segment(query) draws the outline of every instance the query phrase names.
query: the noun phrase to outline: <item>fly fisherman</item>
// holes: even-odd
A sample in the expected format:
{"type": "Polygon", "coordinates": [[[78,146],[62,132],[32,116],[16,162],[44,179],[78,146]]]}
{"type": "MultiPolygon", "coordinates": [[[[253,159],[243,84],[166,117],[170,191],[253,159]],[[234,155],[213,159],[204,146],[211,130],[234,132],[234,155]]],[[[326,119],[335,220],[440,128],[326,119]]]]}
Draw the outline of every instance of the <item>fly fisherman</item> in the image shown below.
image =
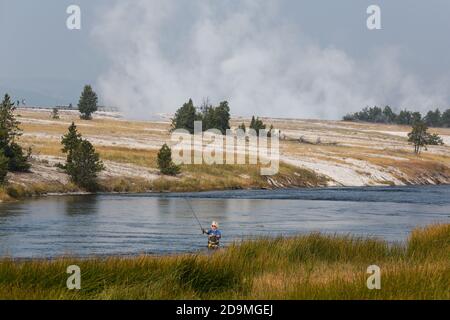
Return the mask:
{"type": "Polygon", "coordinates": [[[221,238],[221,233],[219,229],[218,230],[219,224],[215,221],[214,220],[211,224],[211,229],[207,231],[204,229],[202,229],[203,234],[209,235],[208,236],[208,248],[211,249],[218,249],[219,247],[219,242],[221,238]]]}

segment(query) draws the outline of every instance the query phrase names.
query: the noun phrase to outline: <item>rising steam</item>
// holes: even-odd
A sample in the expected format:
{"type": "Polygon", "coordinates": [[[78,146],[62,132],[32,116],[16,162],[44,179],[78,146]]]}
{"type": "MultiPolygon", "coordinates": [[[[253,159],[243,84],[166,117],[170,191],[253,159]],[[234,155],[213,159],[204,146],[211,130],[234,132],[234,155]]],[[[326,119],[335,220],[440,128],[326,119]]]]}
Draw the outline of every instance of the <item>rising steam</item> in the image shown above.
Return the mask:
{"type": "Polygon", "coordinates": [[[173,0],[157,1],[134,0],[118,2],[101,17],[93,34],[111,61],[111,68],[98,79],[98,88],[101,98],[106,104],[120,107],[128,116],[146,118],[156,113],[172,113],[190,97],[198,104],[207,96],[215,103],[221,100],[228,100],[234,115],[254,115],[337,119],[349,111],[355,111],[367,105],[380,105],[387,104],[421,110],[428,109],[437,104],[443,105],[449,99],[443,88],[430,84],[425,85],[414,75],[405,73],[399,66],[401,52],[394,48],[386,48],[368,55],[366,60],[357,61],[343,51],[333,47],[321,47],[301,31],[283,18],[274,1],[256,1],[251,0],[235,2],[221,1],[177,1],[173,0]]]}

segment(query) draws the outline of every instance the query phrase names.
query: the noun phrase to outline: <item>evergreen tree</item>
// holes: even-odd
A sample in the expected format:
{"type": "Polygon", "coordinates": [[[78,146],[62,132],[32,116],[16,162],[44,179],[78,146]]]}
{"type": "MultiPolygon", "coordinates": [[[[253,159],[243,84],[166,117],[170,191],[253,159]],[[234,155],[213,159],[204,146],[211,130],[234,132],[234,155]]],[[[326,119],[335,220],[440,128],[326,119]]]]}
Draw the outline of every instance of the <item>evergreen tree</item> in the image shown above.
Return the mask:
{"type": "Polygon", "coordinates": [[[230,110],[229,105],[227,101],[221,101],[219,105],[215,110],[216,126],[213,128],[217,129],[223,133],[221,134],[225,134],[227,129],[230,129],[229,120],[230,122],[230,110]]]}
{"type": "Polygon", "coordinates": [[[348,114],[343,117],[343,121],[360,121],[376,123],[394,123],[402,125],[412,125],[415,123],[423,120],[428,126],[437,127],[450,127],[450,109],[443,113],[438,109],[429,111],[423,119],[420,112],[413,112],[406,110],[401,110],[399,114],[396,114],[388,105],[383,109],[376,107],[365,107],[360,111],[352,114],[348,114]]]}
{"type": "Polygon", "coordinates": [[[413,112],[411,115],[411,124],[414,125],[414,124],[422,121],[422,116],[420,112],[413,112]]]}
{"type": "Polygon", "coordinates": [[[426,145],[443,145],[443,139],[438,135],[436,133],[432,134],[428,133],[428,127],[424,121],[418,121],[413,124],[412,131],[408,135],[408,141],[414,143],[414,151],[416,154],[420,153],[421,148],[427,150],[426,145]]]}
{"type": "Polygon", "coordinates": [[[96,94],[92,89],[91,85],[86,85],[80,97],[78,105],[79,112],[81,113],[80,118],[85,120],[89,120],[92,119],[92,113],[96,112],[97,110],[97,103],[98,99],[96,94]]]}
{"type": "Polygon", "coordinates": [[[216,112],[215,108],[211,105],[202,105],[201,110],[202,130],[205,131],[209,129],[214,128],[217,126],[216,112]]]}
{"type": "Polygon", "coordinates": [[[252,116],[252,117],[249,128],[253,129],[255,127],[255,123],[256,121],[255,116],[252,116]]]}
{"type": "Polygon", "coordinates": [[[61,139],[61,143],[63,146],[62,151],[63,153],[67,153],[66,164],[66,165],[72,162],[72,157],[75,150],[78,146],[82,140],[81,135],[77,130],[77,128],[74,122],[71,122],[73,123],[69,126],[68,131],[61,139]]]}
{"type": "Polygon", "coordinates": [[[418,121],[413,125],[412,130],[408,135],[408,141],[413,143],[414,145],[414,151],[416,154],[420,153],[420,150],[422,147],[426,149],[427,135],[427,131],[428,127],[427,126],[424,122],[420,121],[418,121]]]}
{"type": "Polygon", "coordinates": [[[444,145],[443,139],[438,135],[439,134],[434,133],[430,135],[429,135],[427,140],[427,144],[430,145],[444,145]]]}
{"type": "Polygon", "coordinates": [[[192,99],[189,99],[188,103],[184,103],[182,107],[177,110],[172,121],[172,125],[171,130],[182,129],[186,129],[189,133],[194,134],[194,121],[201,120],[197,113],[194,105],[192,99]]]}
{"type": "Polygon", "coordinates": [[[6,181],[7,174],[8,172],[9,160],[4,154],[3,150],[0,149],[0,185],[4,184],[6,181]]]}
{"type": "Polygon", "coordinates": [[[441,117],[441,113],[439,109],[434,110],[436,111],[429,111],[426,115],[424,119],[425,122],[428,126],[433,127],[437,127],[441,126],[441,122],[442,118],[441,117]]]}
{"type": "Polygon", "coordinates": [[[0,126],[0,151],[4,152],[4,150],[8,145],[8,131],[0,126]]]}
{"type": "Polygon", "coordinates": [[[448,109],[444,112],[443,113],[441,117],[441,122],[442,126],[446,127],[450,127],[450,109],[448,109]]]}
{"type": "Polygon", "coordinates": [[[25,172],[29,171],[30,167],[29,159],[31,155],[31,148],[29,148],[27,154],[24,154],[22,147],[14,142],[12,142],[4,148],[4,155],[9,159],[9,163],[8,167],[9,171],[16,172],[25,172]]]}
{"type": "Polygon", "coordinates": [[[405,125],[409,125],[412,124],[412,116],[411,112],[406,110],[401,110],[397,118],[397,124],[405,125]]]}
{"type": "Polygon", "coordinates": [[[77,145],[73,151],[71,162],[66,164],[66,171],[70,176],[72,181],[77,185],[90,191],[95,191],[97,188],[96,177],[97,179],[97,173],[103,170],[104,168],[103,164],[99,157],[99,154],[95,152],[93,145],[88,140],[81,140],[77,145]]]}
{"type": "Polygon", "coordinates": [[[226,130],[230,128],[229,124],[230,116],[230,109],[227,101],[223,101],[217,107],[213,107],[208,100],[204,101],[200,109],[200,112],[197,112],[191,98],[188,103],[186,103],[180,108],[176,112],[172,122],[171,130],[180,129],[185,129],[192,134],[194,133],[194,121],[202,121],[202,130],[205,131],[211,129],[218,129],[222,134],[226,134],[226,130]]]}
{"type": "Polygon", "coordinates": [[[211,129],[215,129],[219,130],[223,134],[225,134],[227,129],[230,129],[229,123],[230,117],[230,109],[227,101],[223,101],[216,107],[210,106],[212,105],[202,107],[202,112],[203,130],[205,131],[211,129]]]}
{"type": "Polygon", "coordinates": [[[167,144],[164,144],[159,151],[157,157],[157,163],[161,173],[167,175],[174,175],[179,174],[180,170],[179,166],[176,166],[172,161],[171,149],[170,148],[167,144]]]}
{"type": "Polygon", "coordinates": [[[15,142],[15,138],[21,135],[21,131],[19,127],[19,123],[15,118],[14,114],[15,106],[12,102],[8,94],[6,94],[0,106],[0,150],[2,150],[2,155],[8,158],[8,171],[17,171],[21,172],[28,171],[30,167],[29,160],[31,153],[31,148],[28,149],[28,153],[25,155],[21,146],[15,142]]]}
{"type": "Polygon", "coordinates": [[[343,117],[343,121],[353,121],[357,120],[354,114],[347,114],[343,117]]]}
{"type": "Polygon", "coordinates": [[[254,116],[253,115],[250,125],[250,129],[254,129],[258,135],[260,130],[266,129],[266,125],[263,123],[264,122],[257,117],[256,120],[254,116]]]}
{"type": "Polygon", "coordinates": [[[59,112],[57,108],[53,108],[52,110],[51,117],[53,119],[57,119],[61,118],[59,116],[59,112]]]}
{"type": "Polygon", "coordinates": [[[384,110],[383,108],[383,112],[384,122],[387,123],[395,123],[397,115],[395,114],[390,106],[385,106],[384,110]]]}
{"type": "Polygon", "coordinates": [[[272,130],[274,130],[274,126],[271,124],[269,129],[267,133],[267,136],[270,137],[271,137],[272,133],[272,130]]]}
{"type": "Polygon", "coordinates": [[[9,94],[5,94],[4,98],[0,106],[0,132],[1,130],[0,137],[0,148],[5,148],[5,146],[14,141],[14,139],[22,134],[19,126],[20,122],[15,119],[14,112],[16,108],[13,102],[12,104],[9,94]]]}
{"type": "Polygon", "coordinates": [[[382,123],[383,121],[383,113],[382,109],[376,106],[372,107],[374,108],[369,108],[369,121],[377,123],[382,123]]]}

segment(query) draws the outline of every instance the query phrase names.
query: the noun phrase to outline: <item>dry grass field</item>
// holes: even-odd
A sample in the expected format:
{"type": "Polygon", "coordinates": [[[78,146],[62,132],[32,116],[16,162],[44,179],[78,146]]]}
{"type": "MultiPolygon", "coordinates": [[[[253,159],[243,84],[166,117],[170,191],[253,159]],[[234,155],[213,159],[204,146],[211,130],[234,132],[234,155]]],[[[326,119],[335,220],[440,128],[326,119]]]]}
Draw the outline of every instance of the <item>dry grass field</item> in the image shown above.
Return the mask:
{"type": "MultiPolygon", "coordinates": [[[[433,146],[419,155],[414,155],[412,146],[408,144],[406,136],[410,128],[405,126],[311,120],[281,119],[263,119],[268,124],[273,124],[275,128],[280,130],[280,171],[276,176],[266,177],[260,175],[260,165],[183,165],[182,174],[176,177],[166,177],[159,174],[156,164],[157,151],[165,141],[170,144],[170,119],[162,117],[157,121],[134,121],[121,118],[118,114],[97,112],[92,121],[80,120],[76,111],[60,111],[60,119],[51,119],[50,110],[18,109],[16,114],[24,132],[19,141],[24,147],[32,147],[32,173],[8,174],[9,186],[0,191],[0,200],[8,198],[7,192],[14,197],[52,193],[80,192],[55,164],[65,161],[61,149],[60,140],[73,120],[82,134],[94,144],[106,166],[106,170],[100,174],[100,185],[103,191],[121,192],[168,191],[193,191],[219,189],[254,188],[313,187],[322,186],[361,186],[423,184],[445,184],[450,182],[450,129],[430,129],[441,135],[447,144],[443,146],[433,146]]],[[[249,122],[249,119],[233,118],[231,124],[232,128],[243,122],[249,122]]]]}

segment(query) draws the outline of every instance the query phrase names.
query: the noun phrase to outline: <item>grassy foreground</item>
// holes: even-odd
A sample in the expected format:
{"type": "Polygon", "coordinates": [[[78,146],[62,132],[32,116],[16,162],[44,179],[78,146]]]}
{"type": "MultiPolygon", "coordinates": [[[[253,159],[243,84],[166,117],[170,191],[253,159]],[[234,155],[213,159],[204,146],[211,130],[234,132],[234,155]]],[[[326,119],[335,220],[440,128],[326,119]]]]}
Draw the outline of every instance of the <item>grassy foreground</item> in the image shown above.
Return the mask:
{"type": "Polygon", "coordinates": [[[7,299],[450,299],[450,224],[442,224],[414,230],[405,245],[390,245],[380,240],[355,238],[348,236],[328,236],[317,234],[288,238],[263,239],[235,244],[211,255],[186,255],[162,257],[143,256],[132,258],[85,259],[81,260],[67,258],[48,261],[37,260],[20,262],[7,259],[0,260],[0,299],[7,299]],[[66,267],[76,263],[81,269],[81,290],[67,290],[66,285],[66,267]],[[369,276],[366,272],[368,266],[374,264],[381,268],[381,290],[369,290],[365,284],[369,276]]]}

